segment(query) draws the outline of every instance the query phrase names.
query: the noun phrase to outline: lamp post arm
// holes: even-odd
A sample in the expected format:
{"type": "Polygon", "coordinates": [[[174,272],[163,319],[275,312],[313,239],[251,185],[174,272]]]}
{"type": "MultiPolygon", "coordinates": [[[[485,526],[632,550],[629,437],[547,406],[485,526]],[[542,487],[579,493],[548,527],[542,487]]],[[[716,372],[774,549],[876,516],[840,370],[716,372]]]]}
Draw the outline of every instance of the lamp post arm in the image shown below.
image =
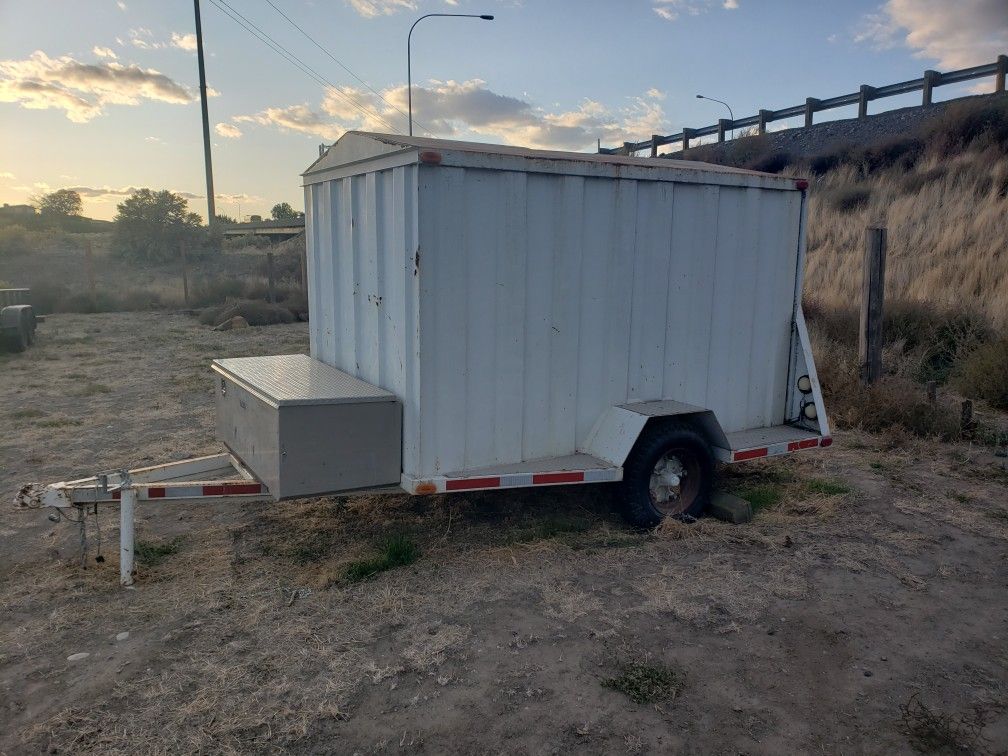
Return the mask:
{"type": "Polygon", "coordinates": [[[416,19],[411,26],[408,34],[407,47],[408,101],[409,136],[413,136],[412,99],[411,68],[411,37],[414,29],[420,21],[432,17],[447,17],[480,18],[486,20],[492,20],[492,16],[486,16],[479,14],[434,13],[428,13],[416,19]]]}

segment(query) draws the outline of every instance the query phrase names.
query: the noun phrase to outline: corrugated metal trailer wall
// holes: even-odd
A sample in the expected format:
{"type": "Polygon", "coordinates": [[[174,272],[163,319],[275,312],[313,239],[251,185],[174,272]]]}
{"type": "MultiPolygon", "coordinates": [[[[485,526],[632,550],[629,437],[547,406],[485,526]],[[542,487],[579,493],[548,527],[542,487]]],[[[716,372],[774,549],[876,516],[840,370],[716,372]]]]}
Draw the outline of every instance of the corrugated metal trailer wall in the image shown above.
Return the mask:
{"type": "Polygon", "coordinates": [[[784,422],[801,200],[799,192],[639,180],[621,180],[461,168],[421,169],[421,384],[420,471],[425,474],[466,470],[495,464],[570,454],[582,444],[605,409],[624,402],[669,398],[713,409],[726,432],[784,422]]]}
{"type": "Polygon", "coordinates": [[[306,186],[306,204],[312,221],[306,224],[310,313],[310,350],[313,357],[396,394],[403,402],[404,466],[416,465],[419,411],[419,342],[417,248],[417,164],[330,180],[306,186]]]}
{"type": "Polygon", "coordinates": [[[413,164],[307,185],[312,356],[396,393],[403,401],[403,472],[418,477],[569,454],[578,449],[606,408],[631,401],[671,398],[713,409],[726,432],[784,422],[802,195],[798,191],[413,164]]]}

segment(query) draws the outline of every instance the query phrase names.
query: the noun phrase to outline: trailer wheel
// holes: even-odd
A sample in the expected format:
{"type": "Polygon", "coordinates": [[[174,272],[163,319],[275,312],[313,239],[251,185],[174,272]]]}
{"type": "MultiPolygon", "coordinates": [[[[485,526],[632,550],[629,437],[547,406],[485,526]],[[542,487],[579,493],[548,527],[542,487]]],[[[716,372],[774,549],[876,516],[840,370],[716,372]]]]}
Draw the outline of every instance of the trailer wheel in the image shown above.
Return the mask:
{"type": "Polygon", "coordinates": [[[681,519],[692,519],[701,515],[709,503],[714,469],[713,455],[707,442],[691,425],[680,423],[656,423],[645,429],[625,462],[621,494],[624,515],[631,524],[640,527],[655,527],[666,517],[681,519]]]}

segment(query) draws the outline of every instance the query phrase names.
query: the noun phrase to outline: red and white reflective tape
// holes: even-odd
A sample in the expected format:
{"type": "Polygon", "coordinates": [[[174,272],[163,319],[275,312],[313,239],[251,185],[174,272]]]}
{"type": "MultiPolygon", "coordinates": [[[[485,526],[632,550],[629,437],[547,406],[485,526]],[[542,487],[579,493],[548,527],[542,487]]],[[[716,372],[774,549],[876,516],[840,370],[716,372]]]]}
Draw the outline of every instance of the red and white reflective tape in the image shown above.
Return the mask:
{"type": "Polygon", "coordinates": [[[721,462],[738,462],[767,457],[777,456],[798,451],[814,448],[823,448],[831,446],[832,438],[828,436],[785,442],[761,447],[734,450],[716,449],[716,455],[721,462]]]}
{"type": "MultiPolygon", "coordinates": [[[[216,483],[177,484],[163,485],[135,485],[140,500],[151,499],[184,499],[255,495],[266,494],[267,490],[263,484],[256,482],[224,482],[216,483]]],[[[111,500],[120,500],[122,491],[112,491],[111,500]]]]}
{"type": "Polygon", "coordinates": [[[597,468],[584,470],[569,470],[511,473],[496,475],[464,476],[455,477],[437,476],[425,479],[418,479],[403,477],[403,487],[410,493],[421,494],[547,486],[583,484],[607,482],[615,482],[622,479],[622,468],[597,468]]]}

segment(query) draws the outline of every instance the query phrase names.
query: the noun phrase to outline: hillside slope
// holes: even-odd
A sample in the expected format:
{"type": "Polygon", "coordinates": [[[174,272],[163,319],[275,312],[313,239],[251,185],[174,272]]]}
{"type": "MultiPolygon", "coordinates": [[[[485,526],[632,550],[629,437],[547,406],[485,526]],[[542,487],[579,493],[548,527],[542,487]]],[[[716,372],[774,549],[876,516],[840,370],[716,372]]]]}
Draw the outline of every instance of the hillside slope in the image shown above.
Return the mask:
{"type": "Polygon", "coordinates": [[[911,109],[878,115],[863,121],[843,121],[694,148],[678,157],[807,176],[811,178],[806,297],[828,306],[848,307],[859,301],[864,227],[880,223],[889,227],[889,246],[886,277],[887,299],[922,303],[945,309],[976,311],[997,327],[1008,324],[1008,96],[976,97],[930,109],[911,109]]]}

